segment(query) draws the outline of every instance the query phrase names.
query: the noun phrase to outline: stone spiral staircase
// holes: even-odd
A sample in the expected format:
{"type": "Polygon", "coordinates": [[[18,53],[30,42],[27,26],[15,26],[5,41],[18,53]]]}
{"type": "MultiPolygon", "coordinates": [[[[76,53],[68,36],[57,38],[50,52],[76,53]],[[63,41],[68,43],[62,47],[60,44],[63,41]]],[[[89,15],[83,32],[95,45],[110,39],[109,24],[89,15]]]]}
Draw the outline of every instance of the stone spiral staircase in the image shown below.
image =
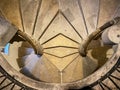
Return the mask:
{"type": "MultiPolygon", "coordinates": [[[[9,52],[6,56],[3,47],[0,56],[0,90],[60,90],[73,89],[84,90],[88,90],[92,89],[99,90],[120,90],[120,44],[112,45],[103,45],[101,38],[92,41],[89,46],[87,52],[88,52],[86,57],[82,57],[79,53],[79,50],[78,50],[82,43],[89,35],[106,22],[112,19],[112,18],[120,15],[119,10],[120,12],[120,1],[118,0],[114,1],[110,0],[94,0],[94,3],[90,0],[30,0],[0,0],[3,3],[0,3],[0,15],[6,18],[10,22],[14,24],[19,29],[23,32],[27,34],[30,38],[38,43],[43,47],[43,51],[41,55],[36,54],[34,48],[26,41],[22,41],[16,42],[17,40],[11,44],[10,43],[9,52]],[[106,6],[107,3],[111,4],[106,6]],[[118,49],[114,49],[115,46],[118,49]]],[[[17,38],[16,36],[12,38],[17,38]]]]}

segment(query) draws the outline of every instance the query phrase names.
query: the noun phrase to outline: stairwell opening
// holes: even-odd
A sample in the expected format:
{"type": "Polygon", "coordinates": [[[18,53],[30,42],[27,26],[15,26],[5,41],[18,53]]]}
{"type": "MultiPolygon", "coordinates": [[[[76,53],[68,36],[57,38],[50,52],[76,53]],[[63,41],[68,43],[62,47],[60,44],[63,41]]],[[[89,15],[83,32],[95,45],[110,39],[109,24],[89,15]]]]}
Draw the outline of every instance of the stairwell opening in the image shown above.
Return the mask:
{"type": "Polygon", "coordinates": [[[35,52],[31,45],[27,42],[25,41],[21,42],[13,42],[11,45],[10,43],[6,44],[6,46],[2,49],[3,55],[11,66],[16,70],[28,77],[35,80],[40,80],[38,79],[31,74],[32,67],[33,68],[34,68],[36,63],[38,62],[38,59],[39,61],[42,55],[39,55],[35,54],[35,52]]]}

